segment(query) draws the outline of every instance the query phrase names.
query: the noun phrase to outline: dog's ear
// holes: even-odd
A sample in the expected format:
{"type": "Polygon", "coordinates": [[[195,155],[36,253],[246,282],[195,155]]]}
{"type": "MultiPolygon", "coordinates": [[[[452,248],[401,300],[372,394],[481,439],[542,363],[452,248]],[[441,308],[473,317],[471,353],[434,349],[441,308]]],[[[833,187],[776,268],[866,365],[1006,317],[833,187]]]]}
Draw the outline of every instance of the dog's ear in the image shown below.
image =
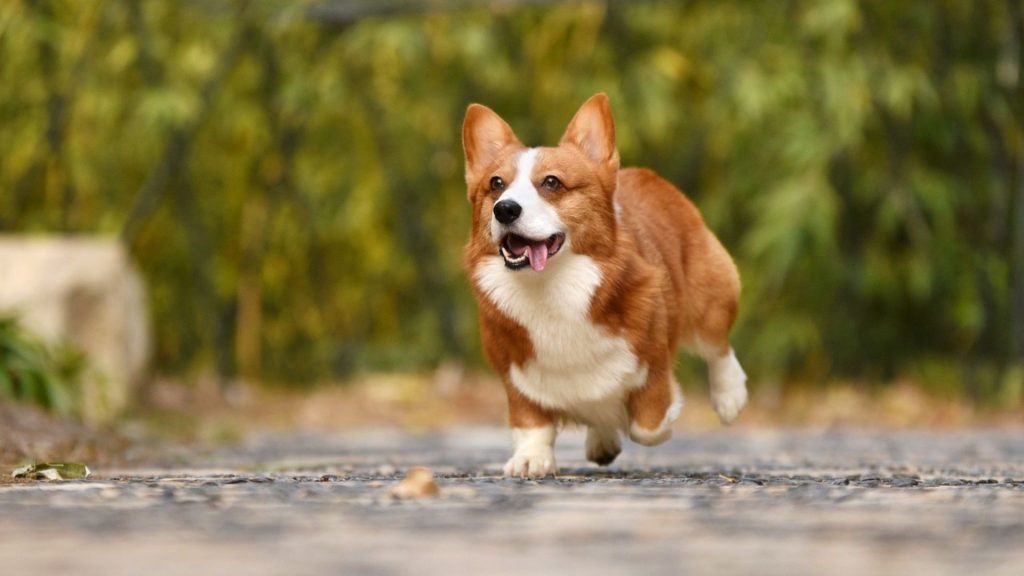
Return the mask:
{"type": "Polygon", "coordinates": [[[587,157],[595,162],[613,165],[618,168],[619,157],[615,142],[615,126],[608,98],[604,93],[598,93],[586,101],[576,113],[561,140],[560,144],[573,144],[579,147],[587,157]]]}
{"type": "Polygon", "coordinates": [[[466,176],[467,182],[492,164],[501,150],[510,145],[519,144],[517,137],[507,123],[488,107],[478,104],[471,104],[467,109],[463,126],[463,146],[466,163],[466,176]]]}

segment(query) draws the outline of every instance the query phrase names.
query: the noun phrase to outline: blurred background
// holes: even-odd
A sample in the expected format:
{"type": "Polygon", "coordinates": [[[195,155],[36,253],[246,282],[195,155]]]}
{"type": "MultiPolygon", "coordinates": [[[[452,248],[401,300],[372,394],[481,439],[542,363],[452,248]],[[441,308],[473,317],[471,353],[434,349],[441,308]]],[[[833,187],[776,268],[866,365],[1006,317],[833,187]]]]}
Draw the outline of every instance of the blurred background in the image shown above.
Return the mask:
{"type": "MultiPolygon", "coordinates": [[[[534,0],[318,1],[7,0],[0,5],[0,233],[6,238],[106,239],[138,272],[146,305],[147,360],[127,408],[144,401],[184,406],[202,389],[215,398],[239,389],[280,399],[308,393],[337,399],[325,420],[360,420],[361,409],[345,409],[344,389],[425,388],[401,401],[419,410],[476,410],[474,401],[444,401],[452,388],[487,397],[486,415],[500,420],[502,396],[480,355],[474,302],[462,269],[461,250],[469,229],[459,128],[467,104],[481,101],[499,112],[528,144],[554,144],[578,105],[598,90],[611,97],[623,165],[650,166],[687,192],[736,259],[745,285],[734,344],[751,378],[754,423],[780,406],[836,403],[867,414],[881,397],[913,411],[939,401],[946,411],[1021,416],[1024,376],[1024,11],[1019,0],[868,0],[563,2],[534,0]]],[[[76,413],[86,358],[51,343],[35,344],[31,322],[10,320],[0,335],[7,352],[5,393],[76,413]],[[38,354],[38,374],[26,376],[25,355],[38,354]]],[[[692,399],[704,395],[703,367],[681,359],[680,376],[692,399]]],[[[0,271],[0,284],[14,281],[11,268],[0,271]]]]}

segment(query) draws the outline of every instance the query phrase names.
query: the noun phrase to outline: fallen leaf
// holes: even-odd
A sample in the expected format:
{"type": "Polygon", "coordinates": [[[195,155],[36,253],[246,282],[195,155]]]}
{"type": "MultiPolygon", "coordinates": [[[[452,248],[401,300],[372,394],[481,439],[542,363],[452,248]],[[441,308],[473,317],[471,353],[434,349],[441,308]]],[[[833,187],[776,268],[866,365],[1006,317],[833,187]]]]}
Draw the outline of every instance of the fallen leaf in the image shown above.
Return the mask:
{"type": "Polygon", "coordinates": [[[438,486],[433,479],[433,473],[429,468],[423,467],[415,467],[409,470],[405,478],[391,490],[391,495],[400,499],[415,499],[433,497],[438,496],[440,491],[438,486]]]}
{"type": "Polygon", "coordinates": [[[14,470],[11,475],[15,478],[24,478],[44,480],[72,480],[88,478],[92,471],[85,464],[73,462],[57,462],[55,463],[43,463],[37,464],[33,463],[14,470]]]}

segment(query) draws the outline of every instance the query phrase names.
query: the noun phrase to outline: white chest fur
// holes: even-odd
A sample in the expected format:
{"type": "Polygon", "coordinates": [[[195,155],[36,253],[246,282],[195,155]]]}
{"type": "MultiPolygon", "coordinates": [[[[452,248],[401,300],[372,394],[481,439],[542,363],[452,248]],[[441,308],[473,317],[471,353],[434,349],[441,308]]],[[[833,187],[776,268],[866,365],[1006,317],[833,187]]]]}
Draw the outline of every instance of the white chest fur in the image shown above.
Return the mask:
{"type": "Polygon", "coordinates": [[[645,383],[647,370],[639,361],[627,341],[591,321],[589,311],[592,298],[601,281],[601,270],[591,258],[563,249],[542,273],[507,270],[499,257],[489,259],[478,267],[475,275],[478,285],[495,305],[527,330],[533,345],[534,357],[523,366],[513,365],[510,371],[511,382],[527,397],[543,406],[564,411],[571,417],[588,424],[621,425],[624,417],[624,394],[645,383]]]}

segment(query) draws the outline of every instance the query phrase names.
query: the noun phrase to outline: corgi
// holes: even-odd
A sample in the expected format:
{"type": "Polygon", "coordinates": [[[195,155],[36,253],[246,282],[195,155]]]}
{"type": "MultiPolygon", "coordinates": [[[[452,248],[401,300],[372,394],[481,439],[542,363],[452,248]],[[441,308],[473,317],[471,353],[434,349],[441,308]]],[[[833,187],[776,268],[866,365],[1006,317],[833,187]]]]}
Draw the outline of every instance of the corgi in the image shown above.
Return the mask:
{"type": "Polygon", "coordinates": [[[607,95],[597,94],[581,105],[556,147],[525,147],[502,118],[484,105],[472,104],[467,109],[462,131],[468,198],[472,207],[470,236],[463,255],[477,301],[483,350],[504,383],[515,451],[503,469],[506,476],[542,477],[558,473],[553,451],[557,431],[568,422],[586,426],[585,458],[599,465],[611,464],[621,451],[621,436],[648,447],[667,441],[684,402],[672,372],[680,345],[707,361],[712,404],[723,423],[733,422],[747,402],[746,376],[727,338],[737,315],[741,281],[731,257],[684,194],[652,171],[638,168],[620,169],[613,118],[607,95]]]}

